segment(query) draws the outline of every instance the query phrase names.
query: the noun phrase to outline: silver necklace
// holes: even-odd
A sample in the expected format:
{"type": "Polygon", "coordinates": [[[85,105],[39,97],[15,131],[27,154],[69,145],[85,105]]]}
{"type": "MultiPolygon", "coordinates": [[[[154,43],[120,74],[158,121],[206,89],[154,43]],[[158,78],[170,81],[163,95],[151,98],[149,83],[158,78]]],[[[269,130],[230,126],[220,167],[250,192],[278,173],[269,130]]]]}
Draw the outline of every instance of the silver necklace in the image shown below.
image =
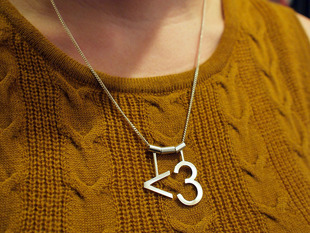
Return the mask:
{"type": "Polygon", "coordinates": [[[190,101],[184,130],[182,140],[180,144],[176,146],[162,147],[151,145],[143,136],[125,114],[122,110],[109,91],[105,85],[91,65],[79,46],[65,22],[62,17],[54,1],[55,0],[50,0],[57,15],[63,27],[81,56],[93,75],[97,80],[109,98],[119,111],[127,122],[135,132],[144,142],[147,146],[149,150],[153,153],[154,164],[155,168],[155,177],[143,183],[145,188],[169,198],[173,198],[173,194],[155,187],[151,185],[170,175],[170,171],[167,171],[161,174],[158,173],[157,154],[173,154],[180,153],[181,157],[181,161],[176,165],[174,169],[174,173],[178,173],[181,167],[186,166],[190,168],[192,172],[192,174],[190,178],[185,179],[185,184],[190,184],[196,187],[197,193],[195,200],[187,200],[180,194],[177,195],[178,200],[185,205],[191,206],[199,203],[203,195],[203,191],[201,186],[195,179],[197,175],[197,170],[195,166],[191,163],[185,160],[184,157],[183,150],[186,146],[185,141],[189,120],[197,82],[199,71],[199,67],[201,44],[203,34],[205,11],[206,0],[203,0],[203,7],[202,11],[200,34],[198,44],[198,50],[196,60],[196,65],[190,101]]]}

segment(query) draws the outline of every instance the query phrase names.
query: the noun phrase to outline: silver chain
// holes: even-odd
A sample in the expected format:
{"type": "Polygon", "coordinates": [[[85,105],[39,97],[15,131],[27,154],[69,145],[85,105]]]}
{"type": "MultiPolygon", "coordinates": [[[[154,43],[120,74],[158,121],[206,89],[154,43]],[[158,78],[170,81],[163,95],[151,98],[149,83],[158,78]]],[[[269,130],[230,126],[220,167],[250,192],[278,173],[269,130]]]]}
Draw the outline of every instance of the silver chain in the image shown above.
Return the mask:
{"type": "MultiPolygon", "coordinates": [[[[97,73],[93,68],[84,54],[81,49],[68,27],[62,17],[54,1],[55,0],[50,0],[57,15],[63,27],[81,56],[84,61],[107,95],[131,127],[136,133],[144,142],[148,147],[152,146],[138,130],[125,114],[121,108],[115,100],[97,73]]],[[[198,44],[197,55],[196,60],[194,77],[189,106],[184,130],[182,139],[182,143],[186,142],[185,141],[186,135],[187,130],[193,102],[199,71],[200,56],[204,25],[205,11],[206,0],[203,0],[203,10],[201,20],[200,34],[198,44]]]]}

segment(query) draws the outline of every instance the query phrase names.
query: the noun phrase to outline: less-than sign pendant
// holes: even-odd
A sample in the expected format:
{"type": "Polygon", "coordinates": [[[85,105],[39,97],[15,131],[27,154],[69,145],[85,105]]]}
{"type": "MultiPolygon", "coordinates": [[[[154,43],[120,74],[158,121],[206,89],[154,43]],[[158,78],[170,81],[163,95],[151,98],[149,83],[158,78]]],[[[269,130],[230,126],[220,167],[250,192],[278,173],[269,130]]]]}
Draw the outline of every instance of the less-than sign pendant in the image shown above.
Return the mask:
{"type": "Polygon", "coordinates": [[[148,181],[144,182],[144,188],[145,188],[169,198],[173,198],[173,194],[155,187],[151,185],[158,181],[169,176],[171,171],[167,171],[161,174],[158,173],[157,154],[165,154],[180,153],[182,160],[176,165],[174,169],[174,173],[179,173],[180,168],[184,166],[188,166],[191,170],[192,174],[190,178],[185,179],[185,184],[190,184],[195,186],[197,191],[197,195],[195,199],[190,201],[185,199],[182,194],[176,194],[179,201],[185,205],[191,206],[195,205],[199,203],[203,196],[203,190],[200,184],[195,179],[197,175],[197,170],[195,166],[191,163],[187,161],[186,162],[184,158],[183,151],[184,147],[186,146],[184,142],[176,147],[159,147],[150,145],[150,151],[153,152],[153,156],[156,176],[148,181]]]}

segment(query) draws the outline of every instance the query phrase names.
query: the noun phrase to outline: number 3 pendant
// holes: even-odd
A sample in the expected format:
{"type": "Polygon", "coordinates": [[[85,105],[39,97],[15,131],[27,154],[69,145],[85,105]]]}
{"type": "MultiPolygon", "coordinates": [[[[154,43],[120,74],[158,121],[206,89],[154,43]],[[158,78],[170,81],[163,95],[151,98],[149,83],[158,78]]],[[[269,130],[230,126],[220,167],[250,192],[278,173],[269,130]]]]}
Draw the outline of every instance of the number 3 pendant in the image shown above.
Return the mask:
{"type": "MultiPolygon", "coordinates": [[[[190,184],[195,186],[197,191],[197,195],[195,199],[190,201],[186,200],[183,196],[182,194],[178,194],[177,197],[181,203],[185,205],[192,206],[198,204],[202,198],[203,194],[203,191],[201,186],[195,179],[197,175],[197,170],[195,166],[191,163],[189,162],[184,160],[183,150],[180,150],[182,161],[177,164],[174,169],[174,173],[179,173],[180,168],[184,166],[188,166],[191,170],[192,174],[190,178],[185,179],[185,184],[190,184]]],[[[153,152],[154,161],[156,176],[148,181],[144,182],[144,188],[148,189],[152,191],[160,194],[167,197],[172,198],[174,198],[172,194],[168,192],[152,186],[152,184],[170,175],[170,171],[160,174],[158,174],[157,157],[156,152],[153,152]]],[[[167,153],[172,153],[170,152],[164,152],[167,153]]],[[[185,143],[183,147],[184,149],[185,145],[185,143]]],[[[177,152],[179,151],[175,151],[173,152],[177,152]]]]}

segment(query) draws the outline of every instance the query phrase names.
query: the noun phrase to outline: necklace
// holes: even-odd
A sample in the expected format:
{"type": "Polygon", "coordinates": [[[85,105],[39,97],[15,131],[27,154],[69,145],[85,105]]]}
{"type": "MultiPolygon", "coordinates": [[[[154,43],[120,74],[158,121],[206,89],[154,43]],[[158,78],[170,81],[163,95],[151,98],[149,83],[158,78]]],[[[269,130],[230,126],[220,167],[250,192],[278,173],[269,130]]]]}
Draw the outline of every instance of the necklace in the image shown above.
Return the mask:
{"type": "Polygon", "coordinates": [[[176,165],[174,169],[174,173],[178,173],[181,167],[186,166],[190,168],[192,172],[192,174],[190,178],[185,179],[185,184],[190,184],[196,187],[197,193],[195,200],[187,200],[181,195],[183,194],[178,194],[177,197],[182,204],[190,206],[198,204],[202,198],[203,194],[203,191],[201,186],[195,179],[197,175],[197,170],[195,166],[191,163],[185,160],[184,157],[183,150],[186,146],[185,141],[189,120],[197,82],[199,71],[199,66],[201,42],[202,41],[204,24],[206,0],[203,0],[203,4],[201,21],[200,34],[198,44],[197,54],[196,61],[196,66],[195,70],[193,83],[187,116],[183,134],[182,141],[179,145],[176,146],[162,147],[151,145],[143,136],[125,114],[122,110],[109,91],[97,73],[93,68],[79,46],[65,22],[62,17],[54,1],[55,0],[50,0],[57,15],[63,27],[86,64],[105,92],[114,105],[134,131],[144,142],[148,147],[149,151],[153,152],[153,157],[155,169],[155,177],[143,183],[145,188],[169,198],[173,198],[173,194],[155,187],[151,185],[170,175],[170,171],[167,171],[161,174],[158,173],[157,154],[173,154],[180,153],[181,157],[181,161],[176,165]]]}

